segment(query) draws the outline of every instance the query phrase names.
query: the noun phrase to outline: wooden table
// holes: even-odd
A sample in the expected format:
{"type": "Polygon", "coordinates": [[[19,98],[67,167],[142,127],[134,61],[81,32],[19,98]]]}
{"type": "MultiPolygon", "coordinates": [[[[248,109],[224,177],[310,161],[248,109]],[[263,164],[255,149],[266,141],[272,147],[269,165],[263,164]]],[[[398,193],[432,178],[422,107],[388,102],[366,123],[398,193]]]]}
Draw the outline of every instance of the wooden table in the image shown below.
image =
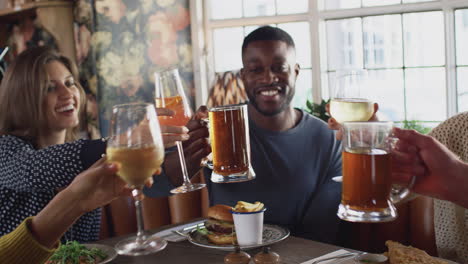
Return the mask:
{"type": "MultiPolygon", "coordinates": [[[[168,242],[167,246],[164,250],[154,254],[143,256],[133,257],[123,256],[119,256],[110,263],[123,264],[172,263],[208,264],[215,263],[223,263],[224,256],[230,252],[205,248],[194,245],[187,241],[180,242],[168,242]]],[[[336,246],[290,236],[286,239],[270,246],[272,250],[278,253],[281,257],[282,263],[290,263],[297,264],[320,256],[332,252],[341,248],[336,246]]],[[[112,246],[126,237],[117,237],[109,239],[96,242],[112,246]]],[[[252,257],[262,249],[258,248],[247,251],[252,257]]],[[[153,231],[160,231],[161,229],[153,231]]]]}

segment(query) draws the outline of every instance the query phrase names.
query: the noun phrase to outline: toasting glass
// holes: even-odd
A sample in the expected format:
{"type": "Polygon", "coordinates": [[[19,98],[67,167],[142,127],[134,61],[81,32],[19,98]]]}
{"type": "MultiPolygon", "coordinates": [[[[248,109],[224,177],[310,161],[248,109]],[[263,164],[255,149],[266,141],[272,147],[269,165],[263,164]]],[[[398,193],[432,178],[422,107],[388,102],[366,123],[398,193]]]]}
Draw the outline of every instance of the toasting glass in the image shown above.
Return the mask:
{"type": "Polygon", "coordinates": [[[338,211],[338,216],[343,220],[355,222],[385,222],[394,220],[397,216],[397,212],[394,204],[407,197],[414,182],[415,177],[407,187],[392,185],[391,173],[392,161],[391,152],[397,140],[392,136],[393,122],[344,122],[344,134],[342,144],[343,150],[342,155],[343,167],[342,199],[338,211]]]}
{"type": "MultiPolygon", "coordinates": [[[[174,112],[174,116],[160,116],[159,120],[162,125],[179,126],[185,126],[192,116],[192,111],[186,97],[180,76],[177,68],[167,70],[155,73],[155,103],[156,107],[169,109],[174,112]]],[[[185,160],[182,142],[178,141],[176,143],[177,147],[184,181],[182,185],[172,190],[171,193],[186,193],[204,188],[207,185],[198,183],[191,183],[189,178],[185,160]]]]}
{"type": "Polygon", "coordinates": [[[143,222],[141,204],[143,197],[142,190],[146,181],[159,169],[164,159],[164,147],[161,135],[161,132],[154,106],[152,104],[138,103],[133,103],[114,106],[111,122],[111,130],[106,152],[109,161],[116,163],[120,166],[117,175],[125,181],[129,187],[133,189],[132,194],[135,202],[138,230],[137,235],[119,242],[115,247],[119,254],[133,256],[144,255],[154,253],[164,249],[168,243],[164,240],[154,236],[148,236],[143,229],[143,222]]]}
{"type": "Polygon", "coordinates": [[[330,103],[330,115],[340,123],[354,121],[368,121],[372,116],[374,112],[373,102],[365,96],[367,86],[369,83],[367,71],[363,70],[338,70],[335,74],[335,79],[334,77],[335,84],[331,86],[334,87],[330,103]]]}

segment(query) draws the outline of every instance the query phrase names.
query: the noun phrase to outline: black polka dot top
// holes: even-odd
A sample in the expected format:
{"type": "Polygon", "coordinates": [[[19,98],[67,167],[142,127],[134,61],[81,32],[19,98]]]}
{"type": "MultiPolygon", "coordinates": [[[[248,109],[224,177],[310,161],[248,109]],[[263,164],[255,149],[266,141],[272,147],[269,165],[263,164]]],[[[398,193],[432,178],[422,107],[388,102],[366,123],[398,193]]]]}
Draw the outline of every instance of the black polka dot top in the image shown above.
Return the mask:
{"type": "MultiPolygon", "coordinates": [[[[70,143],[56,145],[37,150],[31,143],[15,136],[5,135],[0,137],[0,237],[12,231],[26,218],[37,214],[56,194],[58,189],[64,188],[71,183],[75,176],[90,166],[93,162],[97,160],[105,148],[105,143],[101,142],[99,150],[94,152],[92,157],[83,153],[86,146],[92,145],[90,140],[80,140],[70,143]],[[87,157],[83,160],[82,156],[87,157]]],[[[101,212],[99,208],[82,216],[75,223],[65,234],[61,241],[74,240],[83,243],[97,240],[99,236],[101,212]]]]}

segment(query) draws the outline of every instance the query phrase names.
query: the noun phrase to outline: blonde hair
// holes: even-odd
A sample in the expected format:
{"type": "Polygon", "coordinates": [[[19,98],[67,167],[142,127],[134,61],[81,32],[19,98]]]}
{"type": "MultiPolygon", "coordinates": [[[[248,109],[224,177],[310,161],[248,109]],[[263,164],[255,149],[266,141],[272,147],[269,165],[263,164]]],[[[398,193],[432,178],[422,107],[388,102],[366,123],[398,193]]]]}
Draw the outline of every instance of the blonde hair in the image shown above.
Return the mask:
{"type": "MultiPolygon", "coordinates": [[[[43,105],[44,100],[47,95],[47,90],[48,76],[45,66],[48,62],[57,61],[61,63],[69,70],[73,77],[80,93],[79,112],[80,118],[85,104],[85,94],[83,89],[78,82],[78,70],[74,63],[66,57],[59,54],[49,47],[36,47],[26,50],[17,56],[14,62],[8,67],[0,86],[0,135],[5,135],[7,134],[22,137],[36,144],[42,128],[47,122],[43,105]]],[[[66,142],[76,140],[79,126],[66,130],[66,142]]]]}

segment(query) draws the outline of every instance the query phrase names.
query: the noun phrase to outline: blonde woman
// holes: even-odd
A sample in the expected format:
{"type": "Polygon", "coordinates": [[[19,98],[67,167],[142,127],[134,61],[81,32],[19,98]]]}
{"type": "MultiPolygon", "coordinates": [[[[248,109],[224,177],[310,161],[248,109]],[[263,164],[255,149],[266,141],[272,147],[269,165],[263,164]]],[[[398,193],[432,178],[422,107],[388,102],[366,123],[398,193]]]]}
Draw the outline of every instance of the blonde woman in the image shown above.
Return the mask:
{"type": "MultiPolygon", "coordinates": [[[[23,51],[8,68],[0,87],[0,236],[12,232],[25,218],[37,214],[57,194],[57,190],[64,188],[80,173],[97,161],[105,151],[106,142],[101,140],[76,140],[76,133],[79,123],[80,112],[84,104],[84,91],[77,81],[78,76],[76,67],[69,59],[46,47],[38,47],[23,51]]],[[[85,242],[97,240],[100,228],[100,210],[96,209],[83,215],[75,223],[64,235],[64,240],[74,240],[85,242]]],[[[184,127],[161,127],[173,135],[164,137],[166,147],[176,141],[188,139],[188,129],[184,127]]],[[[163,112],[160,108],[158,114],[163,112]]]]}

